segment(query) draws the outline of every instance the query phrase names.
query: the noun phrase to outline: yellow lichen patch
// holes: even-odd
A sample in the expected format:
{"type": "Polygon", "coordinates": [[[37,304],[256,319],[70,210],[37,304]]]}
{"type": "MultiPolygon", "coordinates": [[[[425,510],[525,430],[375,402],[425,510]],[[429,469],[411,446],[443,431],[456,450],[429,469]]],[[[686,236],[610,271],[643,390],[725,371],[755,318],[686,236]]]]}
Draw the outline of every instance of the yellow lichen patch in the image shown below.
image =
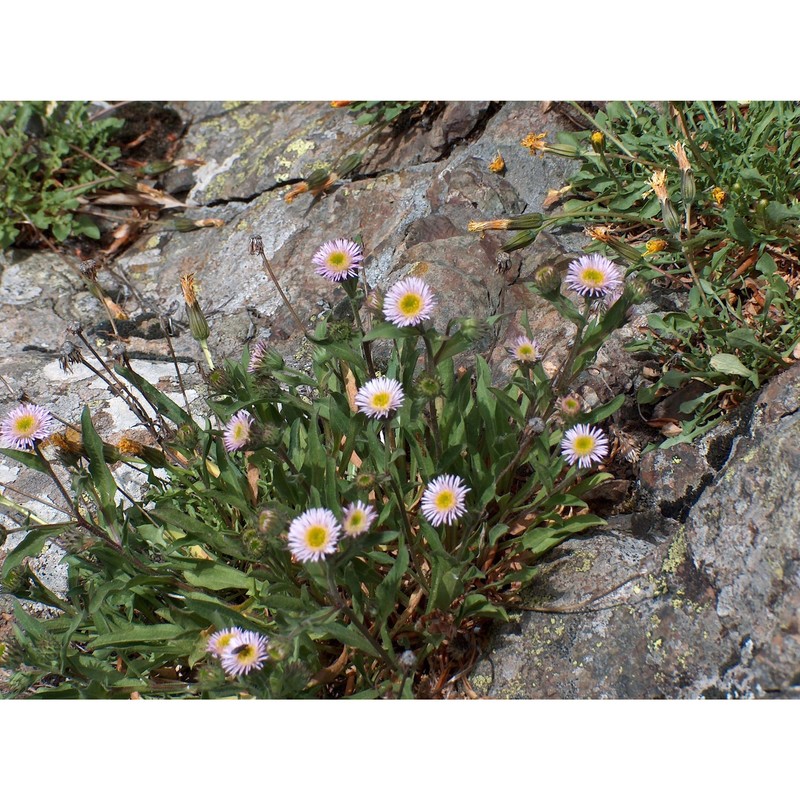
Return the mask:
{"type": "Polygon", "coordinates": [[[418,277],[427,274],[430,269],[430,265],[426,262],[423,261],[415,263],[409,273],[410,276],[418,277]]]}
{"type": "Polygon", "coordinates": [[[674,574],[686,559],[688,549],[684,530],[682,527],[675,536],[669,548],[668,552],[661,569],[662,573],[670,574],[674,574]]]}
{"type": "Polygon", "coordinates": [[[285,151],[294,154],[298,157],[303,155],[311,150],[315,149],[315,143],[310,140],[300,138],[291,142],[286,146],[285,151]]]}

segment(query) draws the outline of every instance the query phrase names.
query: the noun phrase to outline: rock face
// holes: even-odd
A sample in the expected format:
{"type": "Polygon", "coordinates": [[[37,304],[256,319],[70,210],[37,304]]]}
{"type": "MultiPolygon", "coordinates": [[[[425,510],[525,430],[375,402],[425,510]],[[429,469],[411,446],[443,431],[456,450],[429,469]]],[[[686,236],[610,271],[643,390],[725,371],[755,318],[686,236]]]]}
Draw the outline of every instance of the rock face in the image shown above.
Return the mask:
{"type": "MultiPolygon", "coordinates": [[[[136,366],[177,400],[202,407],[197,345],[188,334],[179,283],[181,272],[195,271],[199,299],[209,319],[214,358],[238,358],[248,338],[265,336],[292,363],[302,367],[310,356],[276,290],[247,246],[252,235],[261,234],[268,258],[299,314],[309,322],[344,298],[343,291],[314,273],[310,258],[330,238],[362,236],[367,280],[384,288],[408,274],[424,276],[437,293],[439,317],[508,314],[481,347],[498,379],[509,367],[505,341],[521,333],[524,312],[549,364],[559,364],[574,328],[524,285],[538,266],[580,249],[585,242],[577,231],[540,234],[534,246],[496,261],[505,233],[467,234],[467,222],[541,211],[548,190],[562,186],[574,166],[566,158],[532,156],[519,142],[530,132],[548,132],[550,141],[566,121],[535,103],[445,103],[428,125],[412,128],[371,155],[358,176],[317,199],[305,194],[286,204],[285,192],[316,168],[330,168],[341,154],[352,151],[363,131],[346,112],[320,103],[190,103],[171,104],[189,126],[178,155],[188,165],[165,176],[164,189],[187,202],[183,217],[220,219],[224,225],[185,234],[154,226],[97,278],[130,319],[116,321],[136,366]],[[168,313],[176,324],[172,341],[186,391],[183,399],[159,317],[168,313]],[[507,163],[504,176],[487,168],[499,153],[507,163]]],[[[800,683],[798,540],[800,511],[794,485],[800,467],[798,371],[789,371],[765,389],[750,420],[718,429],[700,445],[650,453],[641,466],[641,497],[648,510],[613,518],[608,528],[564,543],[543,565],[539,581],[518,621],[502,630],[473,678],[477,690],[492,697],[607,697],[794,696],[800,683]]],[[[103,305],[86,289],[73,258],[14,250],[0,257],[0,367],[5,383],[0,415],[12,408],[21,390],[73,424],[87,403],[100,430],[111,442],[137,424],[100,378],[82,366],[64,374],[57,361],[69,322],[79,321],[93,345],[104,353],[110,327],[103,305]]],[[[634,319],[605,344],[582,389],[592,403],[606,402],[617,392],[630,391],[640,367],[620,348],[637,324],[634,319]]],[[[0,457],[0,480],[13,500],[29,504],[42,519],[58,519],[60,497],[42,477],[0,457]]],[[[65,587],[59,551],[51,547],[31,566],[58,592],[65,587]]],[[[8,606],[0,596],[0,637],[8,606]]]]}
{"type": "Polygon", "coordinates": [[[522,611],[516,624],[498,632],[492,650],[473,675],[475,687],[491,697],[632,698],[800,697],[800,500],[795,489],[800,467],[800,367],[794,366],[766,388],[739,429],[730,422],[705,436],[690,459],[678,447],[657,452],[642,469],[645,498],[657,509],[610,519],[608,528],[570,540],[549,556],[526,604],[536,611],[522,611]],[[669,511],[683,522],[665,515],[669,511]]]}

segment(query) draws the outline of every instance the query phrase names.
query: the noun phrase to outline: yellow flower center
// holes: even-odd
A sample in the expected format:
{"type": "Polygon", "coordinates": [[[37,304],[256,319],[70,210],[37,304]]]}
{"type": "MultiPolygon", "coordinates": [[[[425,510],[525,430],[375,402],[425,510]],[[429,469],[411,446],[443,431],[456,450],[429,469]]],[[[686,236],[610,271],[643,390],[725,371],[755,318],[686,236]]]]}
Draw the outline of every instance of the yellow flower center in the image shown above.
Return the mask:
{"type": "Polygon", "coordinates": [[[583,457],[591,455],[595,448],[595,440],[593,436],[589,435],[582,435],[576,437],[573,442],[573,450],[578,456],[583,457]]]}
{"type": "Polygon", "coordinates": [[[252,660],[256,657],[256,651],[254,646],[250,644],[245,644],[240,646],[236,654],[237,661],[245,662],[252,660]]]}
{"type": "Polygon", "coordinates": [[[362,511],[358,510],[352,512],[349,523],[351,527],[355,528],[363,525],[364,519],[364,515],[362,511]]]}
{"type": "Polygon", "coordinates": [[[227,647],[231,640],[235,634],[233,633],[228,633],[218,638],[217,643],[217,649],[222,650],[227,647]]]}
{"type": "Polygon", "coordinates": [[[524,358],[530,358],[534,357],[535,353],[534,349],[530,344],[524,344],[519,346],[518,351],[518,356],[524,358]]]}
{"type": "Polygon", "coordinates": [[[376,392],[372,398],[372,404],[374,408],[381,409],[387,409],[390,404],[390,392],[376,392]]]}
{"type": "Polygon", "coordinates": [[[441,511],[447,511],[453,508],[456,503],[456,498],[454,493],[450,490],[445,489],[438,493],[434,500],[436,507],[441,511]]]}
{"type": "Polygon", "coordinates": [[[406,294],[401,299],[399,303],[399,309],[404,315],[411,316],[416,315],[421,310],[422,304],[422,300],[420,296],[415,294],[406,294]]]}
{"type": "Polygon", "coordinates": [[[306,535],[306,541],[309,546],[313,548],[319,548],[327,542],[328,532],[325,526],[317,525],[309,528],[306,535]]]}
{"type": "Polygon", "coordinates": [[[335,268],[340,268],[348,266],[346,256],[344,252],[338,251],[330,254],[328,258],[328,265],[335,268]]]}
{"type": "Polygon", "coordinates": [[[581,281],[585,284],[592,286],[598,287],[603,285],[605,277],[604,273],[602,271],[595,268],[590,267],[583,270],[581,274],[581,281]]]}
{"type": "Polygon", "coordinates": [[[35,428],[36,422],[32,415],[25,415],[18,419],[15,424],[16,432],[21,435],[26,435],[29,433],[35,428]]]}

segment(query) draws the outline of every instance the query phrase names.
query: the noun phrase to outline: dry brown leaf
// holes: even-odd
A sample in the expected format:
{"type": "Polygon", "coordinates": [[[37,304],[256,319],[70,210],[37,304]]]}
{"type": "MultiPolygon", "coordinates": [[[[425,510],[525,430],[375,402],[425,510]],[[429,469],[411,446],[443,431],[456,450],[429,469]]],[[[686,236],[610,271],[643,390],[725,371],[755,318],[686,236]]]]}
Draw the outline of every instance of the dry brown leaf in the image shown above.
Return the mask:
{"type": "Polygon", "coordinates": [[[250,462],[247,463],[247,479],[251,494],[251,499],[254,504],[258,502],[258,481],[260,477],[260,472],[257,466],[250,462]]]}
{"type": "Polygon", "coordinates": [[[341,673],[348,662],[348,650],[345,645],[340,655],[334,663],[327,667],[322,668],[311,678],[307,686],[310,687],[327,684],[334,680],[341,673]]]}
{"type": "Polygon", "coordinates": [[[113,318],[119,320],[125,320],[129,319],[127,313],[115,302],[106,296],[103,296],[103,300],[113,318]]]}

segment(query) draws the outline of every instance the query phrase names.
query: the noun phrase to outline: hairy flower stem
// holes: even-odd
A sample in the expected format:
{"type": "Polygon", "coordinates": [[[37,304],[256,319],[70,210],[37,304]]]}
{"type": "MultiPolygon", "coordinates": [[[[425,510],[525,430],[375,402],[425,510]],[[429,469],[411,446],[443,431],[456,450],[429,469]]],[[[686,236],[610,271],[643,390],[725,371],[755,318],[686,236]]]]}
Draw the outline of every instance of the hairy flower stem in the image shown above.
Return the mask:
{"type": "Polygon", "coordinates": [[[326,574],[328,586],[328,595],[330,599],[341,613],[346,616],[365,638],[387,666],[399,672],[401,669],[395,657],[384,648],[350,607],[343,601],[336,584],[333,572],[333,566],[330,561],[326,561],[326,574]]]}
{"type": "Polygon", "coordinates": [[[215,367],[208,345],[207,339],[199,340],[199,344],[208,365],[211,370],[215,369],[215,367]]]}
{"type": "Polygon", "coordinates": [[[271,279],[283,301],[293,317],[296,324],[301,333],[308,339],[309,335],[304,324],[281,287],[276,275],[262,248],[260,248],[258,253],[261,258],[263,266],[271,279]]]}
{"type": "MultiPolygon", "coordinates": [[[[76,333],[79,338],[103,368],[110,378],[96,369],[91,363],[81,356],[81,362],[108,385],[114,395],[122,397],[133,412],[148,429],[156,439],[160,438],[153,422],[131,390],[123,383],[114,371],[110,369],[106,363],[81,330],[76,333]]],[[[153,406],[154,410],[159,411],[153,406]]]]}
{"type": "MultiPolygon", "coordinates": [[[[26,517],[39,525],[48,525],[49,523],[32,513],[31,511],[9,499],[4,494],[0,493],[0,505],[4,506],[26,517]]],[[[62,511],[60,508],[56,510],[62,511]]]]}
{"type": "MultiPolygon", "coordinates": [[[[437,461],[441,458],[442,450],[442,444],[440,431],[438,423],[438,414],[434,398],[429,399],[429,413],[431,424],[431,429],[433,436],[435,456],[437,461]]],[[[428,336],[427,332],[423,331],[422,336],[426,349],[426,366],[428,371],[431,375],[435,374],[436,366],[435,357],[433,349],[433,345],[428,336]]]]}
{"type": "Polygon", "coordinates": [[[430,585],[425,579],[420,554],[416,545],[400,485],[397,481],[394,476],[390,476],[391,484],[396,497],[401,518],[404,537],[414,566],[415,580],[422,587],[426,594],[430,594],[430,585]]]}

